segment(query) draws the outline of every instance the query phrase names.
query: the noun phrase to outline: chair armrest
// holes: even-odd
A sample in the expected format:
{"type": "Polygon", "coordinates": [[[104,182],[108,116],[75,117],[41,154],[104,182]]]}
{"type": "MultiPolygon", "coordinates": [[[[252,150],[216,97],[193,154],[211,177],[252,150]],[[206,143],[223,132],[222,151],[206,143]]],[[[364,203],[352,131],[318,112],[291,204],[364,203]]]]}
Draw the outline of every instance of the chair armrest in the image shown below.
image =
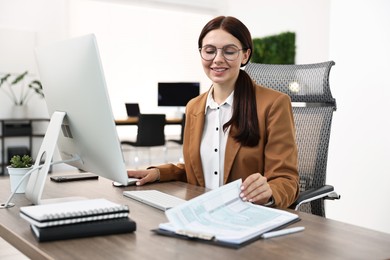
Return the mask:
{"type": "Polygon", "coordinates": [[[340,199],[340,195],[339,195],[335,192],[334,191],[334,187],[330,185],[324,185],[324,186],[317,188],[304,191],[300,193],[297,199],[290,207],[291,208],[297,210],[302,204],[310,202],[314,200],[321,199],[329,199],[333,200],[336,199],[340,199]]]}

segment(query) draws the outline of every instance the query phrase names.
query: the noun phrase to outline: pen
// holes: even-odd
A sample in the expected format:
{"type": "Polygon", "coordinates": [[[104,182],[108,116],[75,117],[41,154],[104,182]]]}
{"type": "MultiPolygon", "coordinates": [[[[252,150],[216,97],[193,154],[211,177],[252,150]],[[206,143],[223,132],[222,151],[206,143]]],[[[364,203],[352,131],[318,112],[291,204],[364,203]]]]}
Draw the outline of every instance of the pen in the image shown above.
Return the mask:
{"type": "Polygon", "coordinates": [[[306,228],[304,227],[294,227],[292,228],[291,228],[275,231],[268,232],[263,234],[261,237],[265,239],[274,237],[279,236],[285,235],[302,231],[306,228]]]}

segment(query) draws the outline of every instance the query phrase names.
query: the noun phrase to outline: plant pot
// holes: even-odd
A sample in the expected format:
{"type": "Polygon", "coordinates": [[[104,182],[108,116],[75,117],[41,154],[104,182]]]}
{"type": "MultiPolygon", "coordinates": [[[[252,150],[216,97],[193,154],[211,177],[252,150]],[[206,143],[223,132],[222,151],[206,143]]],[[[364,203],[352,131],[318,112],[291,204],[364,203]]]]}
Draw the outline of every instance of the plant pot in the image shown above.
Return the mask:
{"type": "Polygon", "coordinates": [[[28,107],[25,105],[14,105],[12,108],[11,114],[11,118],[16,119],[24,119],[28,118],[28,107]]]}
{"type": "MultiPolygon", "coordinates": [[[[12,192],[14,192],[17,186],[26,173],[32,169],[32,167],[26,168],[16,168],[9,166],[7,166],[7,169],[10,177],[11,191],[12,192]]],[[[23,181],[24,182],[20,185],[15,193],[25,193],[29,178],[30,177],[26,177],[23,181]]]]}

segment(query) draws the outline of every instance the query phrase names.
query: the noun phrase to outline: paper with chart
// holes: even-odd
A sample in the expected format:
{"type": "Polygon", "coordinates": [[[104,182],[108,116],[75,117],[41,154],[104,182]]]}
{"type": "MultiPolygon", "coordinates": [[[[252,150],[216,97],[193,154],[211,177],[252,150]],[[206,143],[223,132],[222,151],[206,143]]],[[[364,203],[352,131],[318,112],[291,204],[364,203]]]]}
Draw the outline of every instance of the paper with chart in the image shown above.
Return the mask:
{"type": "Polygon", "coordinates": [[[295,220],[299,217],[296,215],[286,211],[269,208],[242,201],[239,196],[242,180],[237,180],[186,202],[165,212],[169,222],[160,224],[159,228],[180,233],[185,230],[191,233],[213,235],[218,240],[233,243],[241,243],[251,238],[256,237],[265,232],[295,220]]]}

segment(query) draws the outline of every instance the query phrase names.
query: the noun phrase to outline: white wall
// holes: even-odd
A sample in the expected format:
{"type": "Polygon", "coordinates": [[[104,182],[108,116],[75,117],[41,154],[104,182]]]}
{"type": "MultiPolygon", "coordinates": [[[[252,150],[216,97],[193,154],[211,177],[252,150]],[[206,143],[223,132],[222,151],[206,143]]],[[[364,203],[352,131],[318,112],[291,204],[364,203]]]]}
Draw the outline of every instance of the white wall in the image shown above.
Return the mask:
{"type": "Polygon", "coordinates": [[[286,0],[275,0],[271,1],[267,0],[228,0],[223,15],[232,15],[244,22],[251,32],[253,38],[272,35],[287,31],[291,31],[296,33],[296,63],[312,63],[327,60],[329,59],[328,51],[329,45],[329,16],[330,0],[318,0],[314,1],[306,0],[296,0],[292,1],[286,0]]]}
{"type": "MultiPolygon", "coordinates": [[[[67,37],[67,0],[54,0],[50,1],[44,0],[36,0],[32,1],[20,0],[6,1],[8,0],[0,0],[0,76],[6,73],[20,74],[27,70],[30,74],[30,79],[38,77],[34,54],[34,48],[42,42],[65,38],[67,37]]],[[[38,98],[38,96],[34,96],[28,104],[28,115],[35,117],[39,117],[48,116],[46,106],[44,100],[38,98]]],[[[13,107],[9,98],[3,93],[3,89],[0,89],[0,118],[7,118],[12,112],[13,107]]]]}
{"type": "MultiPolygon", "coordinates": [[[[196,43],[201,28],[208,19],[216,15],[223,14],[236,16],[248,26],[255,38],[290,30],[297,33],[297,63],[308,63],[334,59],[336,64],[331,73],[331,86],[338,103],[338,109],[335,114],[332,133],[328,167],[328,183],[333,184],[342,196],[341,200],[327,203],[327,217],[383,231],[390,233],[388,221],[390,215],[387,201],[390,197],[388,186],[389,178],[386,162],[389,144],[389,132],[386,102],[389,98],[389,81],[385,78],[389,70],[389,31],[386,27],[390,22],[388,17],[389,3],[384,0],[335,1],[327,0],[277,0],[273,1],[259,0],[237,0],[218,1],[215,8],[189,8],[174,4],[156,4],[156,0],[141,1],[131,0],[101,1],[69,0],[16,0],[10,1],[0,0],[0,29],[24,31],[35,34],[36,46],[83,33],[93,32],[97,34],[108,85],[116,115],[124,115],[123,101],[140,101],[144,110],[151,111],[157,108],[155,98],[155,85],[156,81],[174,78],[178,80],[200,80],[203,89],[207,89],[209,83],[202,73],[196,43]],[[180,53],[180,57],[173,61],[169,53],[175,50],[180,53]],[[169,52],[158,52],[160,45],[169,52]],[[163,16],[163,20],[155,18],[163,16]],[[128,51],[136,48],[135,52],[128,51]]],[[[9,106],[0,93],[0,116],[9,106]]],[[[0,69],[9,70],[10,60],[0,59],[0,69]]],[[[0,50],[4,47],[0,38],[0,50]]]]}
{"type": "Polygon", "coordinates": [[[107,83],[109,87],[113,106],[113,111],[116,117],[126,117],[125,102],[138,102],[142,113],[160,111],[169,113],[177,108],[166,109],[157,107],[157,82],[162,81],[192,81],[201,82],[202,91],[208,89],[210,83],[206,78],[200,65],[199,54],[197,50],[197,37],[202,27],[212,16],[208,14],[190,11],[185,8],[169,8],[162,6],[139,4],[127,4],[117,0],[113,5],[111,1],[75,1],[70,1],[70,35],[74,36],[92,33],[96,35],[100,50],[107,83]]]}
{"type": "Polygon", "coordinates": [[[336,61],[336,66],[332,69],[331,84],[334,95],[337,99],[338,107],[334,117],[328,164],[328,182],[333,183],[342,196],[340,201],[327,203],[328,217],[390,233],[390,172],[388,167],[390,140],[390,119],[389,115],[390,85],[389,77],[390,69],[390,29],[390,2],[385,0],[333,0],[331,4],[330,58],[336,61]]]}

